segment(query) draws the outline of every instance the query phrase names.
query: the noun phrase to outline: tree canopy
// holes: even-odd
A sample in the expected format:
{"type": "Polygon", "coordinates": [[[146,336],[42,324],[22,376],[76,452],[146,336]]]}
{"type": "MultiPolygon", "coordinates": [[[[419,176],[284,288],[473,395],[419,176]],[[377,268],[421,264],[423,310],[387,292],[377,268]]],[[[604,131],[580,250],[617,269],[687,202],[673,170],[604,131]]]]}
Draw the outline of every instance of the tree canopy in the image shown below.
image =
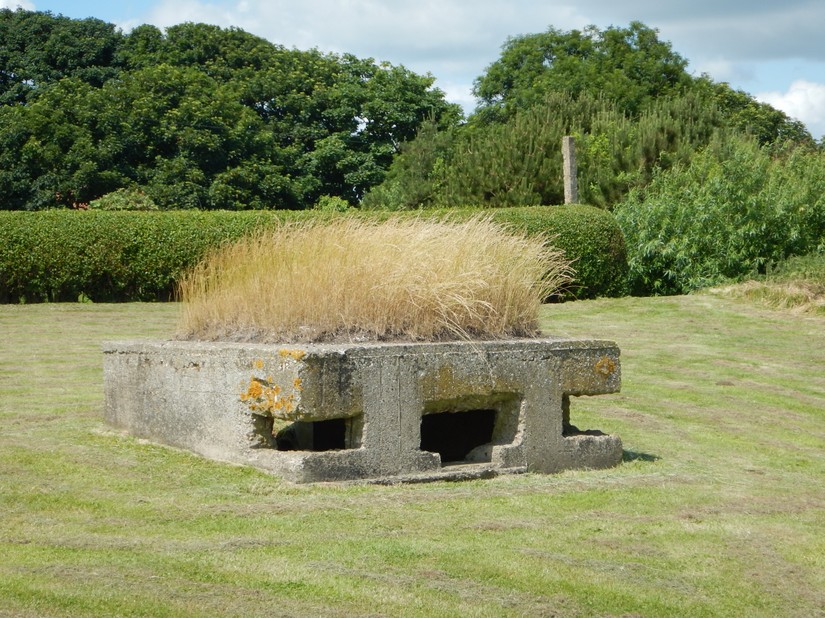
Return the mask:
{"type": "Polygon", "coordinates": [[[566,93],[576,98],[587,96],[607,99],[617,111],[636,119],[664,99],[701,93],[707,106],[716,108],[724,115],[726,124],[753,134],[763,144],[783,140],[810,141],[810,136],[800,122],[792,120],[779,110],[723,83],[716,83],[706,75],[694,77],[687,70],[688,61],[674,51],[669,42],[659,40],[657,31],[635,20],[626,28],[611,26],[603,31],[594,26],[566,31],[550,27],[546,32],[509,38],[504,45],[500,56],[475,82],[474,92],[480,101],[473,119],[477,122],[504,121],[519,112],[544,103],[549,94],[566,93]]]}
{"type": "Polygon", "coordinates": [[[121,189],[145,193],[159,208],[242,209],[276,208],[303,209],[333,198],[357,206],[403,208],[474,203],[492,205],[556,203],[562,194],[558,141],[563,134],[580,137],[580,192],[588,202],[610,208],[632,188],[646,185],[654,171],[685,162],[721,131],[754,137],[761,146],[814,143],[802,124],[742,91],[687,72],[687,62],[645,24],[566,31],[556,29],[508,39],[499,57],[474,83],[479,106],[464,125],[459,107],[446,101],[431,75],[418,75],[401,66],[350,55],[288,49],[236,28],[186,22],[163,30],[145,24],[125,33],[98,19],[76,20],[46,12],[0,9],[0,209],[35,209],[86,204],[121,189]]]}
{"type": "Polygon", "coordinates": [[[760,146],[783,150],[787,143],[809,147],[816,145],[803,124],[725,83],[716,83],[705,75],[696,78],[687,72],[687,61],[659,39],[657,31],[635,21],[625,28],[613,27],[601,31],[594,26],[567,32],[552,28],[543,33],[514,37],[505,42],[501,55],[474,83],[479,105],[465,125],[444,132],[424,125],[417,140],[407,144],[393,163],[384,182],[365,196],[364,207],[402,209],[468,204],[503,206],[559,203],[563,198],[560,145],[563,135],[577,136],[579,195],[584,202],[611,209],[631,189],[645,186],[657,171],[684,164],[716,138],[754,138],[760,146]]]}
{"type": "Polygon", "coordinates": [[[75,77],[90,84],[99,86],[119,73],[115,60],[116,53],[124,38],[114,25],[93,18],[75,20],[46,12],[0,9],[0,104],[25,103],[43,87],[66,77],[75,77]]]}
{"type": "Polygon", "coordinates": [[[446,128],[462,119],[459,107],[447,102],[431,76],[418,75],[402,67],[353,56],[287,49],[238,29],[186,22],[163,31],[146,24],[126,34],[97,19],[75,20],[49,13],[1,9],[0,22],[0,209],[33,209],[87,203],[120,188],[141,188],[162,208],[307,208],[327,194],[356,204],[367,189],[381,181],[401,143],[413,137],[424,119],[446,128]]]}
{"type": "Polygon", "coordinates": [[[485,73],[476,80],[474,93],[480,100],[478,113],[498,117],[506,116],[540,102],[551,92],[567,92],[575,96],[586,94],[602,96],[615,102],[621,110],[633,114],[638,113],[652,98],[682,93],[689,87],[691,80],[686,71],[687,61],[672,50],[670,44],[659,40],[657,32],[639,22],[633,22],[626,28],[611,27],[603,30],[590,26],[582,30],[562,31],[551,27],[546,32],[510,38],[504,45],[500,58],[488,67],[485,73]]]}

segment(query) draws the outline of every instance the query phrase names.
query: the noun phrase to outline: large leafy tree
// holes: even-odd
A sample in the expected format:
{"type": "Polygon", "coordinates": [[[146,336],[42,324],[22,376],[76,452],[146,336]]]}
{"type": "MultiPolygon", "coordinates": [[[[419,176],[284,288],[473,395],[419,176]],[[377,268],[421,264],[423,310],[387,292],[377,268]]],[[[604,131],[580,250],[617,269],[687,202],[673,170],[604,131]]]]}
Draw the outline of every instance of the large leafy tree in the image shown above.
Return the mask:
{"type": "Polygon", "coordinates": [[[655,171],[686,163],[718,134],[742,134],[780,151],[789,143],[810,146],[814,143],[804,126],[773,107],[705,76],[696,78],[686,73],[687,62],[658,37],[656,31],[636,21],[626,28],[611,27],[603,31],[593,27],[567,32],[551,28],[543,33],[510,38],[499,57],[474,84],[480,105],[465,125],[444,133],[428,128],[395,159],[384,183],[367,194],[363,203],[365,207],[403,209],[460,204],[503,206],[515,204],[558,203],[563,197],[560,145],[562,135],[577,135],[580,199],[609,209],[632,188],[648,185],[655,171]]]}
{"type": "Polygon", "coordinates": [[[25,103],[42,87],[65,77],[75,77],[98,87],[119,73],[114,61],[115,54],[123,41],[123,35],[111,24],[93,18],[77,20],[45,13],[18,10],[0,9],[0,104],[25,103]]]}
{"type": "Polygon", "coordinates": [[[762,145],[781,144],[788,141],[812,145],[814,141],[802,122],[792,119],[785,113],[766,103],[760,102],[744,91],[735,89],[725,82],[715,82],[705,74],[695,81],[695,90],[700,93],[711,103],[718,107],[728,124],[752,136],[762,145]]]}
{"type": "Polygon", "coordinates": [[[97,120],[99,149],[128,176],[129,181],[145,187],[158,204],[164,207],[225,208],[232,209],[262,207],[273,204],[288,207],[298,206],[296,194],[279,163],[280,151],[274,147],[260,118],[238,100],[233,88],[189,67],[177,67],[161,64],[125,74],[123,79],[105,84],[98,95],[101,112],[97,120]],[[250,174],[256,177],[258,184],[250,183],[250,174]]]}
{"type": "Polygon", "coordinates": [[[687,61],[674,51],[669,43],[659,40],[657,31],[639,22],[633,22],[626,28],[611,27],[603,30],[590,26],[582,30],[563,31],[551,27],[546,32],[510,38],[505,44],[500,57],[476,80],[474,92],[480,101],[478,112],[482,118],[506,118],[517,111],[542,102],[549,93],[566,92],[576,96],[584,93],[608,98],[629,114],[638,114],[653,98],[685,92],[692,80],[686,71],[687,61]]]}
{"type": "Polygon", "coordinates": [[[14,105],[0,108],[0,194],[5,208],[18,209],[26,208],[33,209],[74,203],[78,198],[77,187],[88,185],[99,168],[95,159],[97,154],[89,124],[95,110],[87,105],[94,88],[76,78],[67,78],[46,89],[29,105],[14,105]]]}
{"type": "Polygon", "coordinates": [[[453,126],[462,117],[459,107],[445,102],[443,92],[432,87],[434,80],[431,76],[419,76],[403,67],[345,55],[323,54],[314,49],[306,52],[280,49],[271,67],[258,72],[241,84],[244,101],[260,115],[281,148],[293,157],[296,170],[313,170],[304,184],[307,199],[313,201],[322,195],[337,195],[356,203],[368,188],[380,182],[402,143],[413,138],[424,120],[433,119],[441,126],[453,126]]]}
{"type": "Polygon", "coordinates": [[[480,123],[511,118],[518,112],[544,104],[550,94],[567,93],[576,98],[587,95],[606,98],[620,112],[631,118],[638,118],[664,100],[690,94],[702,97],[706,106],[720,112],[725,124],[752,135],[762,144],[787,141],[812,143],[811,137],[802,124],[769,105],[757,101],[747,93],[732,88],[726,83],[717,83],[705,75],[695,78],[686,71],[687,61],[671,49],[670,43],[659,40],[657,31],[639,22],[633,22],[627,27],[609,27],[603,31],[591,25],[582,30],[561,31],[552,27],[545,32],[511,38],[504,45],[499,59],[490,65],[476,81],[474,91],[479,100],[477,111],[471,120],[480,123]]]}
{"type": "Polygon", "coordinates": [[[461,120],[459,106],[447,103],[431,76],[420,76],[402,67],[344,55],[286,49],[238,29],[187,23],[163,31],[145,24],[125,36],[100,20],[74,20],[45,13],[3,10],[0,21],[0,208],[36,208],[89,201],[123,186],[143,187],[162,207],[237,208],[306,208],[325,195],[340,196],[355,204],[368,188],[380,182],[401,144],[412,137],[425,119],[447,127],[461,120]]]}

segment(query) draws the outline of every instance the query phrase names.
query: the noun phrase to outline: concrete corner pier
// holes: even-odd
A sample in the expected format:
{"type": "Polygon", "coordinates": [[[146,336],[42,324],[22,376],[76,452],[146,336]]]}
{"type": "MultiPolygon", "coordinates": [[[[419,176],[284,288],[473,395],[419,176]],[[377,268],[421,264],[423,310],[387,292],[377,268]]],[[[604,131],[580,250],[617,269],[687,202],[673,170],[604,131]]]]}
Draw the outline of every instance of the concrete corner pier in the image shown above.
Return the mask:
{"type": "Polygon", "coordinates": [[[275,344],[169,341],[104,343],[105,418],[108,423],[135,436],[186,449],[217,460],[255,466],[294,482],[365,480],[384,482],[477,478],[525,471],[547,473],[573,469],[612,467],[622,461],[621,439],[595,431],[578,431],[569,421],[570,397],[619,392],[621,378],[618,346],[608,341],[544,338],[430,343],[275,344]]]}

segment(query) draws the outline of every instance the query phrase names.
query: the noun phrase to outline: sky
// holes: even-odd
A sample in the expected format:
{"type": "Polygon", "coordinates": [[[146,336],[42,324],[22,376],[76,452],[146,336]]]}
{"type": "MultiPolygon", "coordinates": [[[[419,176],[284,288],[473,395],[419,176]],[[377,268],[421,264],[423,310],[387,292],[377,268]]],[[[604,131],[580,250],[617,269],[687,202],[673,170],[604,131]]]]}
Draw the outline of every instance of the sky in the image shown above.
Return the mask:
{"type": "Polygon", "coordinates": [[[658,30],[660,39],[671,43],[673,50],[689,61],[688,71],[698,76],[705,73],[780,109],[804,123],[817,140],[825,136],[825,6],[824,0],[585,0],[114,0],[0,0],[0,7],[44,11],[76,18],[94,17],[116,24],[125,31],[145,22],[162,28],[187,21],[209,23],[224,27],[235,26],[285,47],[343,53],[399,64],[419,74],[432,74],[451,102],[460,103],[467,113],[475,107],[472,84],[498,56],[508,37],[542,32],[551,27],[562,30],[580,29],[591,24],[603,29],[610,26],[625,27],[634,19],[658,30]]]}

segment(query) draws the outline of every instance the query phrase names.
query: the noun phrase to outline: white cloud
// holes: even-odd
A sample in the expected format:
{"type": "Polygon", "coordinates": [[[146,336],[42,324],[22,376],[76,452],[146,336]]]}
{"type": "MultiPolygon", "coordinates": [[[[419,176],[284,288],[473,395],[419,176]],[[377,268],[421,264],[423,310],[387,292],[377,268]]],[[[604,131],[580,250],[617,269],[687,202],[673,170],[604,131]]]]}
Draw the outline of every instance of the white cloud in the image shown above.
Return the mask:
{"type": "Polygon", "coordinates": [[[225,8],[218,4],[212,3],[204,3],[197,0],[165,0],[154,7],[150,13],[148,22],[163,28],[185,22],[209,23],[223,26],[238,25],[235,7],[225,8]]]}
{"type": "Polygon", "coordinates": [[[692,74],[698,77],[699,75],[706,74],[716,81],[734,83],[740,83],[749,81],[754,78],[753,71],[745,65],[721,58],[703,60],[696,63],[691,62],[688,69],[692,74]]]}
{"type": "Polygon", "coordinates": [[[35,6],[33,3],[26,0],[0,0],[0,9],[10,9],[14,10],[18,8],[31,11],[35,10],[35,6]]]}
{"type": "Polygon", "coordinates": [[[803,122],[815,138],[825,137],[825,84],[802,80],[796,80],[790,86],[787,92],[766,92],[755,95],[756,99],[769,104],[783,111],[793,118],[803,122]]]}

